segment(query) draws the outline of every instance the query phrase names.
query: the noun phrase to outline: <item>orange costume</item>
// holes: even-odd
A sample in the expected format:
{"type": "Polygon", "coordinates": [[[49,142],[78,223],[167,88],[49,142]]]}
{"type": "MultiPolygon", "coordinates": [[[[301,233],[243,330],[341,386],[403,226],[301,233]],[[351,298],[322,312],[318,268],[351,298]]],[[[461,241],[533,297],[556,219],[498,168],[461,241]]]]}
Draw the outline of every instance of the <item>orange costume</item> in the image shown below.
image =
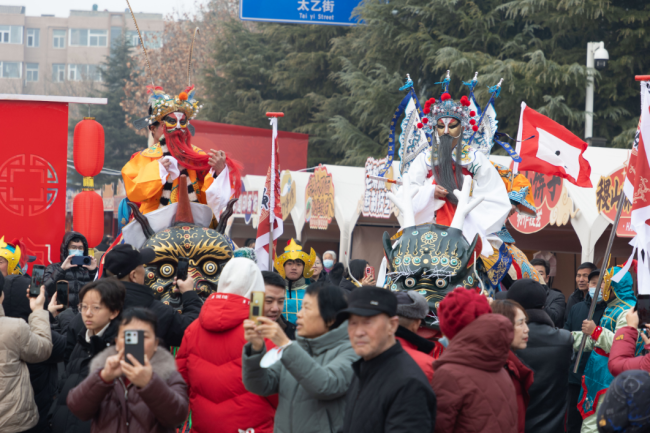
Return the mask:
{"type": "MultiPolygon", "coordinates": [[[[164,185],[160,178],[159,161],[164,156],[159,142],[150,147],[133,155],[131,160],[123,167],[122,172],[127,196],[131,201],[141,203],[140,210],[144,215],[159,208],[164,185]]],[[[201,179],[195,170],[188,169],[188,185],[192,186],[200,203],[207,204],[206,191],[215,180],[212,174],[208,173],[201,179]]],[[[178,178],[173,180],[170,200],[171,204],[177,202],[178,192],[178,178]]],[[[195,151],[201,154],[206,154],[201,149],[191,146],[195,151]]]]}
{"type": "Polygon", "coordinates": [[[159,142],[140,152],[134,154],[129,162],[122,168],[122,174],[128,199],[133,202],[140,203],[140,211],[144,214],[154,211],[169,204],[177,202],[179,178],[182,174],[187,177],[188,195],[191,202],[207,204],[212,210],[218,221],[221,210],[225,208],[232,195],[237,196],[241,186],[240,165],[226,157],[225,166],[218,175],[214,175],[214,169],[210,164],[208,155],[202,150],[192,145],[191,140],[194,130],[190,122],[198,113],[201,107],[194,97],[195,89],[192,85],[175,97],[167,94],[160,87],[149,86],[149,115],[136,121],[134,125],[138,128],[163,124],[164,130],[159,142]]]}

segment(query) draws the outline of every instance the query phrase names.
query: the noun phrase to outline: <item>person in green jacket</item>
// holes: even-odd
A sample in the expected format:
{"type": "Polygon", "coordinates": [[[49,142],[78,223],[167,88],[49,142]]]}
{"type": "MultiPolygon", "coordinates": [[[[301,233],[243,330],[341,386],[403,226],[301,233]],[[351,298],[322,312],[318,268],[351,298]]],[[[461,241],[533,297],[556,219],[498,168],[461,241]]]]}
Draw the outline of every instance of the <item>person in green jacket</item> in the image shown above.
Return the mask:
{"type": "Polygon", "coordinates": [[[263,396],[278,394],[279,402],[275,417],[274,433],[307,433],[336,432],[342,425],[345,412],[345,397],[353,376],[352,363],[358,359],[349,341],[346,321],[336,321],[337,312],[348,307],[342,289],[319,281],[307,287],[301,309],[297,315],[297,341],[290,341],[276,321],[261,316],[258,323],[248,320],[244,321],[245,337],[249,342],[244,346],[242,358],[242,375],[244,385],[248,391],[263,396]],[[265,337],[278,346],[267,353],[264,342],[265,337]],[[280,358],[267,368],[261,367],[271,360],[280,358]]]}

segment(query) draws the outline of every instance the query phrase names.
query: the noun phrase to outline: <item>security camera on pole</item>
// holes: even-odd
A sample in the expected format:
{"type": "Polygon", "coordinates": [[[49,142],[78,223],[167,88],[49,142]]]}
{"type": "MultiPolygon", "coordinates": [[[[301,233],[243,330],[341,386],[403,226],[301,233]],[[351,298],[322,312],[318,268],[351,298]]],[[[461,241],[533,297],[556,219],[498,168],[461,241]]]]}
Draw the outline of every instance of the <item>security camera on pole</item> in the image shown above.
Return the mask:
{"type": "Polygon", "coordinates": [[[586,101],[585,110],[585,141],[592,145],[593,125],[593,104],[594,86],[593,69],[602,70],[606,67],[609,56],[607,51],[604,46],[604,42],[589,42],[587,46],[587,62],[586,60],[587,72],[586,101]]]}

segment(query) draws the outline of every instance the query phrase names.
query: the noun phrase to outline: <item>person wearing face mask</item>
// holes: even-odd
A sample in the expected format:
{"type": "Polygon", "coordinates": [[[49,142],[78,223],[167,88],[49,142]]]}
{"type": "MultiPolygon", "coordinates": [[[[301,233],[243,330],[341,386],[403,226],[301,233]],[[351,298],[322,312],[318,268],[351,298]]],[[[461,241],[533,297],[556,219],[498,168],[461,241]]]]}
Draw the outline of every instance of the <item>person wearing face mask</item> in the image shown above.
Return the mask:
{"type": "Polygon", "coordinates": [[[73,265],[71,260],[75,257],[84,256],[89,256],[89,250],[87,240],[82,234],[72,231],[65,234],[60,247],[60,254],[61,262],[52,264],[47,267],[44,274],[44,283],[48,297],[52,297],[56,291],[56,285],[58,281],[67,281],[69,289],[69,313],[64,314],[60,319],[60,323],[62,330],[66,329],[70,319],[78,312],[79,292],[84,285],[91,282],[95,279],[98,264],[95,258],[91,257],[89,265],[73,265]]]}
{"type": "Polygon", "coordinates": [[[531,279],[522,279],[516,281],[507,292],[507,299],[518,302],[525,310],[529,320],[529,338],[525,348],[516,350],[516,355],[534,372],[535,380],[529,390],[530,400],[526,413],[526,432],[553,433],[560,431],[564,428],[564,417],[567,393],[568,371],[570,367],[573,342],[573,338],[571,333],[562,329],[557,329],[544,308],[547,296],[545,288],[538,282],[531,279]]]}
{"type": "MultiPolygon", "coordinates": [[[[603,300],[608,303],[598,326],[594,321],[587,320],[583,322],[581,331],[572,332],[576,341],[573,349],[578,352],[582,338],[586,339],[584,351],[592,351],[585,368],[582,390],[579,400],[578,408],[583,418],[581,433],[597,432],[596,412],[598,407],[602,402],[602,397],[611,382],[613,377],[608,368],[608,361],[615,334],[617,330],[627,326],[627,312],[636,305],[636,297],[634,292],[632,275],[627,271],[619,282],[611,281],[609,287],[604,281],[601,290],[603,294],[603,300]]],[[[643,349],[643,340],[637,339],[635,355],[639,356],[643,349]]],[[[616,267],[609,270],[615,275],[621,268],[616,267]]]]}
{"type": "Polygon", "coordinates": [[[508,358],[505,368],[509,373],[516,391],[518,412],[518,433],[525,433],[526,419],[526,412],[530,399],[529,390],[534,380],[534,373],[515,355],[514,351],[526,348],[528,341],[529,333],[529,329],[527,325],[528,317],[523,307],[515,301],[506,299],[504,300],[495,300],[490,305],[494,314],[499,314],[505,316],[513,323],[514,331],[514,336],[508,358]]]}
{"type": "Polygon", "coordinates": [[[323,254],[323,262],[324,272],[329,273],[337,262],[337,255],[334,251],[330,250],[329,250],[324,253],[323,254]]]}
{"type": "Polygon", "coordinates": [[[158,340],[156,336],[157,318],[150,310],[143,308],[131,308],[123,313],[116,340],[116,344],[105,349],[94,358],[90,364],[88,377],[68,393],[67,402],[70,412],[83,421],[92,420],[91,432],[176,432],[176,426],[184,421],[188,412],[189,401],[186,384],[177,370],[173,356],[165,349],[158,347],[158,340]],[[125,355],[125,331],[137,331],[144,330],[144,364],[140,363],[132,354],[125,355]]]}
{"type": "MultiPolygon", "coordinates": [[[[579,433],[582,427],[582,416],[578,408],[578,403],[582,387],[582,378],[584,374],[585,368],[591,354],[591,352],[584,352],[581,357],[577,372],[573,373],[575,358],[575,354],[569,366],[569,370],[567,394],[567,420],[566,424],[568,433],[579,433]]],[[[588,283],[584,300],[579,302],[573,306],[564,326],[564,329],[571,332],[581,332],[583,323],[587,319],[591,305],[592,297],[595,293],[595,289],[600,273],[599,269],[590,272],[587,279],[588,283]]],[[[594,325],[598,325],[607,306],[606,302],[602,300],[602,293],[597,301],[594,313],[593,320],[594,325]]]]}

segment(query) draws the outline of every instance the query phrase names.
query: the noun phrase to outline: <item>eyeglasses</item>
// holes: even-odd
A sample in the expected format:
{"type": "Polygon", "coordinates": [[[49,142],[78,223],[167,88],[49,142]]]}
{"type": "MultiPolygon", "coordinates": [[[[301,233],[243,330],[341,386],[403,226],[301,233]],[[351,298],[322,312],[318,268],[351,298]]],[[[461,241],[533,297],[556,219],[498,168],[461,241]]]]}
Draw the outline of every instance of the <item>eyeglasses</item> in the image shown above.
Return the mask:
{"type": "Polygon", "coordinates": [[[86,304],[79,304],[79,309],[82,313],[86,313],[90,310],[94,314],[98,313],[99,312],[106,307],[99,305],[91,305],[93,306],[86,304]]]}

